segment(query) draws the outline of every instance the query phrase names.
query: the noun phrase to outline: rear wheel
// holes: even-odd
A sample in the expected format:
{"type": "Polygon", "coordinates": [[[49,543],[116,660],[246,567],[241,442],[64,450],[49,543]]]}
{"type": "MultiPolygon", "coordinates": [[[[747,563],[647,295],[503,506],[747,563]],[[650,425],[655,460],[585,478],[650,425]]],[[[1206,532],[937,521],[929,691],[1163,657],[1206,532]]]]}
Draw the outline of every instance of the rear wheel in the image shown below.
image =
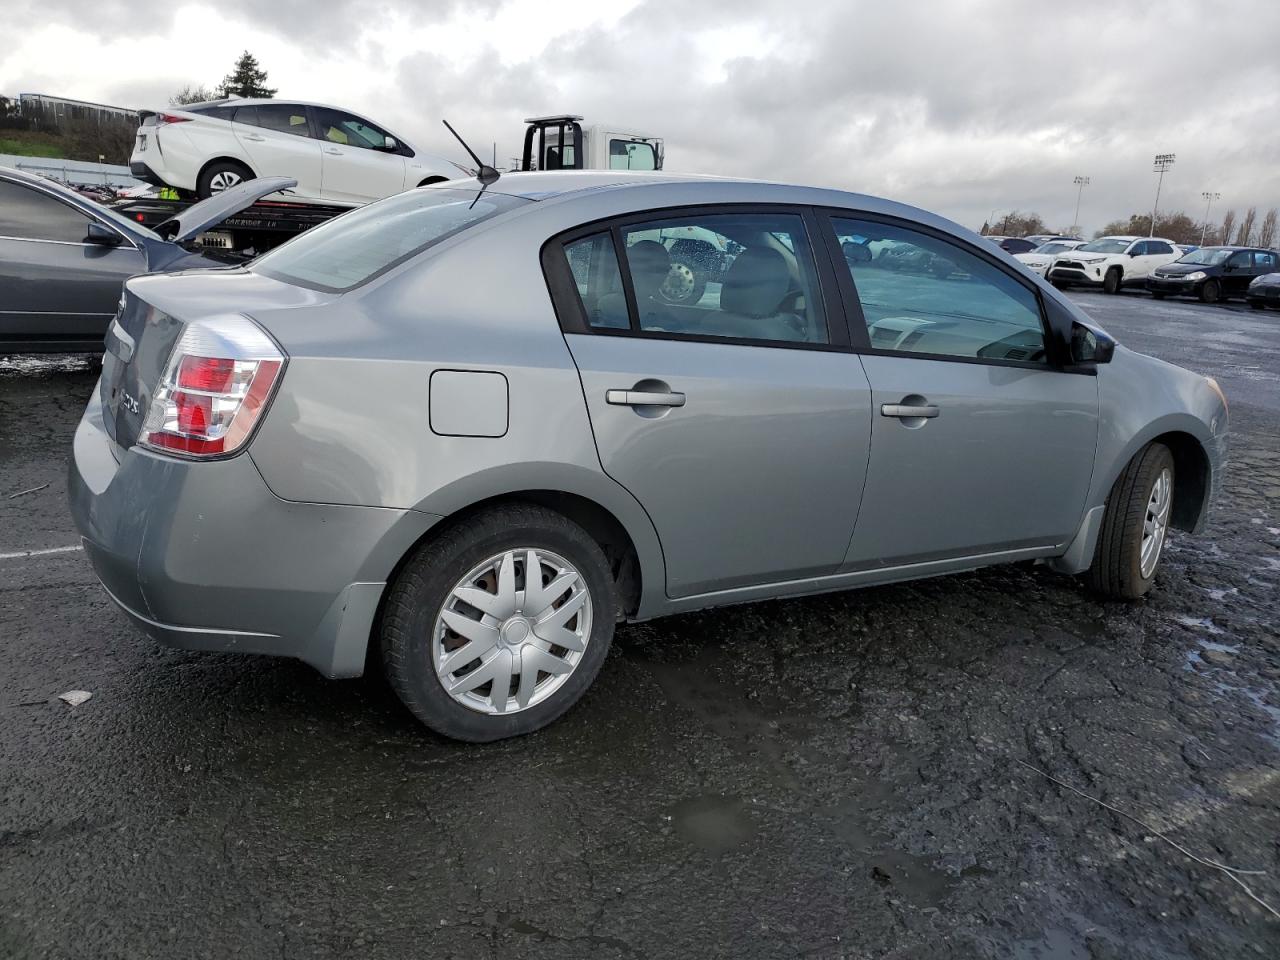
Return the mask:
{"type": "Polygon", "coordinates": [[[1211,304],[1218,302],[1221,296],[1221,288],[1219,282],[1213,279],[1209,279],[1204,282],[1200,289],[1199,295],[1202,302],[1211,304]]]}
{"type": "Polygon", "coordinates": [[[1250,307],[1255,310],[1265,310],[1265,304],[1261,302],[1250,300],[1249,303],[1250,307]]]}
{"type": "Polygon", "coordinates": [[[1089,584],[1095,591],[1114,599],[1138,599],[1149,591],[1160,563],[1166,538],[1171,510],[1175,476],[1173,455],[1163,444],[1151,443],[1137,454],[1117,479],[1109,495],[1092,565],[1086,574],[1089,584]]]}
{"type": "Polygon", "coordinates": [[[253,178],[252,172],[242,164],[234,161],[217,161],[206,167],[200,174],[197,184],[197,194],[200,199],[205,199],[253,178]]]}
{"type": "Polygon", "coordinates": [[[707,280],[704,272],[692,264],[681,261],[672,261],[667,275],[659,290],[659,294],[664,301],[672,304],[687,305],[698,304],[705,292],[707,280]]]}
{"type": "Polygon", "coordinates": [[[459,740],[485,742],[532,732],[554,721],[580,698],[600,670],[612,639],[617,601],[607,561],[599,545],[577,525],[551,510],[531,504],[509,504],[478,513],[427,543],[411,558],[390,589],[382,620],[381,637],[384,667],[393,689],[415,716],[434,731],[459,740]]]}
{"type": "Polygon", "coordinates": [[[1122,273],[1120,267],[1112,267],[1107,272],[1104,278],[1103,288],[1106,293],[1111,294],[1118,294],[1121,289],[1121,285],[1122,273]]]}

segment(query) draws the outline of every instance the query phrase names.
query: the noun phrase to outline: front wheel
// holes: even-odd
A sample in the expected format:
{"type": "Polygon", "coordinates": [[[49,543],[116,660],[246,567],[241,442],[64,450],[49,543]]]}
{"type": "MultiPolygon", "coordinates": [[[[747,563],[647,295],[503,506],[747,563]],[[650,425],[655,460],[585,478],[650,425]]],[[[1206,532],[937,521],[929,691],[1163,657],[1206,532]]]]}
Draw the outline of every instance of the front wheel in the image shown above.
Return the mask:
{"type": "Polygon", "coordinates": [[[1102,595],[1116,599],[1138,599],[1149,591],[1158,569],[1166,539],[1173,500],[1175,472],[1172,454],[1164,444],[1152,443],[1139,452],[1116,480],[1107,501],[1104,518],[1092,564],[1086,575],[1090,586],[1102,595]]]}
{"type": "Polygon", "coordinates": [[[1157,300],[1164,300],[1166,293],[1158,291],[1151,291],[1152,297],[1157,300]]]}
{"type": "Polygon", "coordinates": [[[1200,298],[1202,302],[1209,304],[1218,302],[1221,296],[1221,289],[1220,284],[1215,280],[1211,279],[1204,282],[1200,290],[1200,298]]]}
{"type": "Polygon", "coordinates": [[[1120,268],[1113,267],[1105,274],[1103,286],[1105,292],[1109,294],[1119,294],[1121,287],[1121,280],[1122,276],[1120,268]]]}
{"type": "Polygon", "coordinates": [[[1265,304],[1261,302],[1250,300],[1249,305],[1252,309],[1257,310],[1265,310],[1265,304]]]}
{"type": "Polygon", "coordinates": [[[488,509],[452,527],[417,550],[390,589],[381,626],[383,662],[390,684],[410,711],[427,726],[446,737],[473,742],[487,742],[532,732],[554,721],[577,702],[598,673],[612,640],[617,602],[609,565],[599,545],[581,528],[563,516],[539,505],[518,503],[488,509]]]}

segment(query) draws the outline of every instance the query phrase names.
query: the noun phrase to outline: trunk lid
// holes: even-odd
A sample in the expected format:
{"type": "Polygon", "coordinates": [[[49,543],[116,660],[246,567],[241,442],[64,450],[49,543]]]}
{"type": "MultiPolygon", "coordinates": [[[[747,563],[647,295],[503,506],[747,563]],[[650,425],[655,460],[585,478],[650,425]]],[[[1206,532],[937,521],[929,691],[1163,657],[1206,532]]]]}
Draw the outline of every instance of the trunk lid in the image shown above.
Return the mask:
{"type": "Polygon", "coordinates": [[[169,359],[187,324],[214,316],[241,315],[257,319],[276,310],[288,310],[334,299],[328,295],[277,281],[239,268],[221,268],[178,273],[145,275],[127,280],[116,316],[108,329],[99,389],[106,432],[119,447],[127,451],[136,441],[169,359]]]}
{"type": "Polygon", "coordinates": [[[180,244],[207,230],[246,208],[268,194],[285,191],[297,186],[297,180],[289,177],[275,176],[249,180],[216,194],[183,210],[156,226],[155,231],[171,242],[180,244]]]}

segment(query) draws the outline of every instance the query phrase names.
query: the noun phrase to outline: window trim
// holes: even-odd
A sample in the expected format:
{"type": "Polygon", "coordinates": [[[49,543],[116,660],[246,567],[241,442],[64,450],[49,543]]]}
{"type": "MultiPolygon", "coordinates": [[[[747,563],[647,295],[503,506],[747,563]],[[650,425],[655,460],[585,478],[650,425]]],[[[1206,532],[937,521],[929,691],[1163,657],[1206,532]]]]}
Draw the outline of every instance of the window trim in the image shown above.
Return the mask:
{"type": "Polygon", "coordinates": [[[813,208],[804,204],[734,202],[669,206],[608,216],[559,232],[543,243],[539,259],[562,333],[715,344],[852,353],[856,352],[850,341],[839,292],[837,274],[824,251],[822,225],[813,208]],[[682,217],[779,214],[799,216],[806,231],[814,268],[817,295],[821,305],[829,342],[822,343],[742,337],[727,337],[638,329],[638,309],[621,231],[634,225],[682,217]],[[628,308],[630,328],[591,327],[563,248],[572,242],[603,233],[611,234],[628,308]]]}
{"type": "MultiPolygon", "coordinates": [[[[123,244],[113,249],[126,248],[141,249],[140,242],[111,222],[97,216],[90,210],[81,208],[52,190],[46,189],[41,185],[29,183],[8,177],[0,176],[0,182],[8,183],[19,188],[27,188],[49,198],[78,213],[88,221],[97,223],[111,230],[122,238],[123,244]]],[[[0,236],[0,239],[22,242],[31,242],[83,247],[102,247],[105,245],[89,243],[85,241],[69,241],[30,237],[22,237],[0,236]]]]}
{"type": "Polygon", "coordinates": [[[890,215],[844,208],[821,207],[816,209],[826,230],[828,254],[834,265],[845,267],[836,270],[840,295],[844,300],[844,315],[850,327],[849,334],[857,352],[877,356],[900,357],[1068,373],[1095,373],[1092,367],[1082,368],[1072,363],[1070,357],[1070,333],[1052,320],[1044,294],[1030,278],[1020,276],[990,252],[986,251],[958,236],[925,224],[890,215]],[[885,349],[872,346],[853,272],[845,263],[834,224],[835,219],[863,220],[913,231],[953,245],[983,261],[1034,295],[1039,314],[1046,355],[1044,362],[977,357],[885,349]]]}

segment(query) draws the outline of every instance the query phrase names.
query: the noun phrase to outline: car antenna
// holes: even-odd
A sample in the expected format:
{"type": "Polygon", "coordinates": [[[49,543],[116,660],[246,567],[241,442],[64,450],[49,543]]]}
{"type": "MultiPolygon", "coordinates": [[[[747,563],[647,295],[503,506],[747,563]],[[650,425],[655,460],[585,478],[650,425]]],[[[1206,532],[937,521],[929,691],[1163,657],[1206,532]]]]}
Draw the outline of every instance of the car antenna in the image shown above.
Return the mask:
{"type": "Polygon", "coordinates": [[[484,188],[488,186],[499,179],[501,174],[496,168],[484,163],[450,124],[447,120],[442,120],[445,126],[464,148],[478,166],[477,178],[484,188]]]}

